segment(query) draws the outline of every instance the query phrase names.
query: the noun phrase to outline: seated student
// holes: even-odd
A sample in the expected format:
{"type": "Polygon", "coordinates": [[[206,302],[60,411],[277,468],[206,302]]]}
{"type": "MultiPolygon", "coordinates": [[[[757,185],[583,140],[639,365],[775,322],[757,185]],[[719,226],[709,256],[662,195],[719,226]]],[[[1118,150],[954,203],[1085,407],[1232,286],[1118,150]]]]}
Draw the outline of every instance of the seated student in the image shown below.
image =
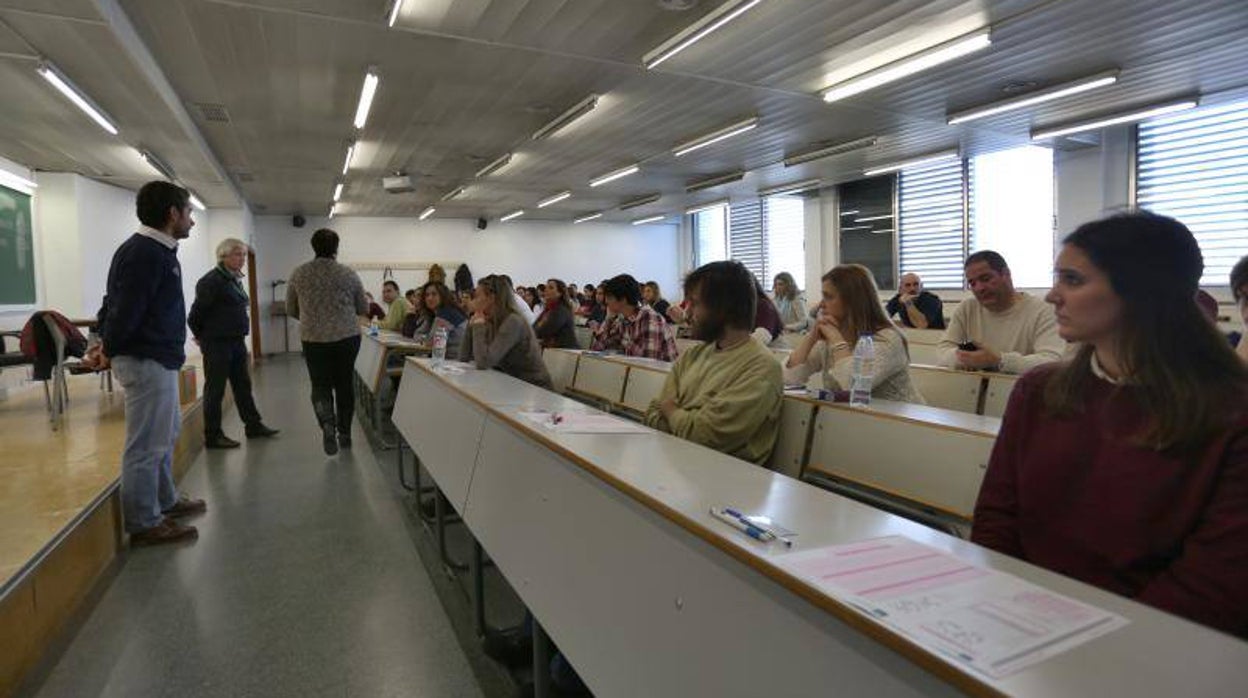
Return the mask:
{"type": "Polygon", "coordinates": [[[667,300],[663,298],[660,286],[656,281],[648,281],[643,284],[642,291],[644,301],[661,316],[666,320],[668,311],[670,304],[667,300]]]}
{"type": "Polygon", "coordinates": [[[773,278],[773,301],[779,315],[784,333],[789,334],[802,333],[809,329],[811,324],[806,312],[806,298],[795,282],[794,277],[788,272],[780,272],[773,278]]]}
{"type": "Polygon", "coordinates": [[[414,310],[420,307],[421,303],[419,289],[409,289],[404,292],[404,297],[411,309],[414,310]]]}
{"type": "Polygon", "coordinates": [[[642,302],[640,285],[632,275],[623,274],[604,282],[602,288],[608,317],[605,322],[592,325],[593,337],[591,348],[596,351],[618,351],[628,356],[646,357],[666,361],[674,361],[677,353],[673,331],[669,324],[656,312],[642,302]]]}
{"type": "Polygon", "coordinates": [[[1055,306],[1061,337],[1080,346],[1073,358],[1032,371],[1016,382],[975,508],[972,541],[1175,614],[1248,638],[1248,370],[1203,316],[1193,299],[1204,267],[1199,247],[1189,230],[1176,220],[1148,213],[1132,213],[1085,224],[1066,238],[1055,265],[1055,282],[1046,299],[1055,306]]]}
{"type": "Polygon", "coordinates": [[[1248,342],[1243,338],[1248,332],[1248,255],[1236,262],[1230,273],[1230,288],[1240,314],[1240,318],[1245,328],[1245,332],[1234,333],[1232,340],[1236,347],[1236,352],[1244,361],[1248,362],[1248,342]]]}
{"type": "Polygon", "coordinates": [[[593,284],[585,284],[582,293],[579,294],[577,300],[577,307],[575,311],[576,315],[584,317],[589,315],[592,311],[596,300],[596,290],[593,284]]]}
{"type": "Polygon", "coordinates": [[[552,388],[552,381],[541,356],[541,349],[531,326],[520,313],[513,288],[503,276],[489,275],[479,280],[475,290],[471,307],[472,316],[469,322],[469,336],[463,341],[459,360],[473,363],[480,369],[493,368],[540,387],[552,388]]]}
{"type": "Polygon", "coordinates": [[[923,289],[922,282],[918,274],[909,273],[902,275],[899,292],[887,302],[886,311],[889,319],[896,315],[904,326],[919,329],[945,329],[945,322],[943,312],[943,304],[939,297],[923,289]]]}
{"type": "Polygon", "coordinates": [[[446,356],[453,357],[459,355],[461,344],[467,328],[467,316],[459,306],[451,290],[444,283],[431,281],[423,286],[420,292],[422,300],[421,315],[424,319],[424,331],[414,335],[430,342],[432,333],[438,329],[445,329],[447,333],[446,356]]]}
{"type": "Polygon", "coordinates": [[[712,262],[693,271],[685,280],[685,294],[690,303],[688,315],[696,337],[705,343],[687,349],[675,363],[658,398],[651,403],[645,415],[646,425],[756,464],[765,465],[774,447],[778,434],[783,385],[780,366],[768,349],[751,338],[757,300],[756,284],[750,272],[738,261],[712,262]]]}
{"type": "Polygon", "coordinates": [[[964,268],[968,286],[975,296],[962,301],[954,312],[944,335],[938,344],[940,366],[971,370],[988,370],[1019,374],[1042,364],[1060,360],[1067,347],[1058,334],[1053,310],[1040,299],[1015,290],[1009,268],[1004,259],[995,251],[985,250],[973,254],[967,258],[964,268]]]}
{"type": "Polygon", "coordinates": [[[591,323],[601,323],[605,322],[607,315],[607,309],[605,297],[605,279],[596,289],[592,305],[586,315],[587,321],[591,323]]]}
{"type": "Polygon", "coordinates": [[[906,339],[884,314],[878,301],[879,293],[870,271],[862,265],[848,264],[835,267],[822,277],[822,313],[813,331],[808,333],[790,355],[784,368],[784,383],[804,385],[814,373],[822,373],[823,387],[828,390],[851,390],[853,371],[853,352],[859,338],[865,334],[873,334],[875,363],[871,394],[873,398],[925,404],[923,397],[912,383],[909,371],[909,354],[906,339]]]}
{"type": "Polygon", "coordinates": [[[374,319],[380,320],[385,317],[385,310],[375,300],[371,293],[365,291],[365,295],[368,305],[368,310],[365,316],[370,321],[374,319]]]}
{"type": "Polygon", "coordinates": [[[386,315],[379,323],[380,329],[398,332],[402,329],[404,321],[411,308],[405,299],[401,296],[398,284],[393,280],[386,280],[383,284],[383,300],[387,305],[386,315]]]}
{"type": "Polygon", "coordinates": [[[775,305],[765,293],[760,283],[755,277],[754,284],[757,301],[756,305],[755,326],[752,336],[765,345],[769,345],[780,337],[783,331],[783,327],[778,310],[775,305]]]}
{"type": "Polygon", "coordinates": [[[569,289],[562,280],[552,278],[547,282],[544,309],[534,324],[535,333],[543,347],[569,348],[574,349],[579,347],[576,337],[574,319],[569,289]]]}

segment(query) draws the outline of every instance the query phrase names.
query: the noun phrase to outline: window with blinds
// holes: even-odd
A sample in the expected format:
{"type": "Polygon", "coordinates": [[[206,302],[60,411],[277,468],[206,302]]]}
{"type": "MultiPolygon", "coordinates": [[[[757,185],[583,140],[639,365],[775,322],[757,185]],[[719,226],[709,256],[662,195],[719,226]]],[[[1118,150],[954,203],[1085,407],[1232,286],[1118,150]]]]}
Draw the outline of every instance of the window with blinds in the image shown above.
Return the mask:
{"type": "Polygon", "coordinates": [[[1201,285],[1226,286],[1230,269],[1240,257],[1248,253],[1248,101],[1232,104],[1207,107],[1144,121],[1138,127],[1137,156],[1137,205],[1156,213],[1173,217],[1184,223],[1196,237],[1204,257],[1205,271],[1201,285]]]}
{"type": "Polygon", "coordinates": [[[767,248],[765,274],[759,278],[765,288],[769,288],[776,274],[789,271],[800,286],[805,283],[804,212],[804,197],[791,195],[779,195],[764,198],[765,229],[767,248]]]}
{"type": "Polygon", "coordinates": [[[695,267],[711,262],[728,259],[726,206],[720,206],[692,214],[694,241],[695,267]]]}
{"type": "Polygon", "coordinates": [[[730,205],[728,230],[730,255],[732,259],[741,262],[761,281],[766,278],[766,245],[763,233],[763,221],[761,201],[755,200],[747,202],[734,203],[730,205]]]}
{"type": "Polygon", "coordinates": [[[899,259],[901,272],[918,274],[927,288],[962,288],[964,284],[963,264],[966,254],[964,229],[963,162],[959,159],[903,170],[899,177],[899,259]]]}

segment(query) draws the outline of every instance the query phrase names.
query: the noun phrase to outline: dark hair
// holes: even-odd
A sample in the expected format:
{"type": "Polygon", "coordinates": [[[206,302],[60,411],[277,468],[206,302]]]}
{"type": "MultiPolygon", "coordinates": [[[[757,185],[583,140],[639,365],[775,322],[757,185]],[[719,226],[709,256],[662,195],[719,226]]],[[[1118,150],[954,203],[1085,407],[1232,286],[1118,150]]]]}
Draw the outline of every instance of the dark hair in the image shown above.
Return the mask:
{"type": "Polygon", "coordinates": [[[555,278],[550,278],[545,288],[549,288],[550,285],[554,285],[558,293],[561,302],[571,309],[575,308],[576,305],[569,287],[563,280],[555,278]]]}
{"type": "Polygon", "coordinates": [[[396,293],[400,292],[400,288],[396,281],[392,279],[388,279],[383,282],[383,289],[388,287],[393,288],[396,293]]]}
{"type": "Polygon", "coordinates": [[[620,274],[606,281],[602,284],[604,296],[610,296],[623,301],[634,307],[641,305],[641,290],[639,282],[632,276],[628,274],[620,274]]]}
{"type": "Polygon", "coordinates": [[[339,236],[334,230],[326,228],[321,228],[314,232],[311,239],[311,245],[317,258],[334,258],[337,254],[339,243],[339,236]]]}
{"type": "Polygon", "coordinates": [[[964,269],[977,262],[986,262],[991,269],[999,273],[1008,273],[1009,269],[1008,265],[1003,257],[998,253],[992,250],[982,250],[969,255],[964,264],[964,269]]]}
{"type": "Polygon", "coordinates": [[[1230,273],[1230,287],[1234,299],[1238,302],[1242,295],[1241,290],[1248,285],[1248,256],[1244,256],[1235,264],[1230,273]]]}
{"type": "Polygon", "coordinates": [[[465,264],[461,264],[456,270],[454,277],[455,292],[471,291],[474,286],[473,277],[469,267],[465,264]]]}
{"type": "Polygon", "coordinates": [[[758,300],[756,291],[757,281],[749,270],[738,261],[720,261],[706,264],[691,272],[684,280],[684,292],[687,297],[698,288],[700,302],[713,316],[717,316],[724,326],[748,331],[754,328],[758,300]]]}
{"type": "Polygon", "coordinates": [[[427,293],[428,289],[433,288],[439,297],[439,308],[446,307],[459,309],[460,305],[454,293],[443,283],[436,281],[428,281],[419,289],[419,306],[416,311],[423,315],[432,315],[434,312],[429,310],[424,300],[427,293]]]}
{"type": "Polygon", "coordinates": [[[189,192],[184,188],[163,180],[149,181],[141,187],[136,198],[136,214],[142,224],[155,229],[163,229],[169,220],[169,210],[172,206],[180,211],[189,206],[189,192]]]}
{"type": "MultiPolygon", "coordinates": [[[[1173,453],[1191,452],[1207,444],[1210,437],[1238,414],[1248,387],[1248,371],[1227,342],[1203,314],[1195,300],[1204,265],[1200,249],[1191,232],[1178,220],[1146,212],[1117,215],[1082,225],[1062,241],[1081,250],[1099,270],[1105,273],[1122,306],[1122,324],[1116,352],[1136,402],[1152,419],[1136,438],[1142,446],[1173,453]]],[[[1045,406],[1055,416],[1072,416],[1081,411],[1085,387],[1092,381],[1091,364],[1094,348],[1085,343],[1074,359],[1061,365],[1046,385],[1045,406]]]]}

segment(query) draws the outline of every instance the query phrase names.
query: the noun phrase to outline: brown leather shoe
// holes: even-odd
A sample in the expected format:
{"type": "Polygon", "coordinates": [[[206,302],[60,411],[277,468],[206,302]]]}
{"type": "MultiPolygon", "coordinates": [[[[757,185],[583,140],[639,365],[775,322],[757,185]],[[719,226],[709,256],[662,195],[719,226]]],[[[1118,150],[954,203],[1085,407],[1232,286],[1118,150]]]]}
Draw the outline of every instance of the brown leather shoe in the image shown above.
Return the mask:
{"type": "Polygon", "coordinates": [[[191,499],[184,494],[180,494],[176,503],[162,512],[166,517],[177,518],[202,513],[206,511],[206,502],[201,499],[191,499]]]}
{"type": "Polygon", "coordinates": [[[169,519],[163,519],[161,523],[153,527],[139,531],[130,534],[130,543],[131,547],[151,546],[197,539],[198,533],[196,527],[179,524],[169,519]]]}

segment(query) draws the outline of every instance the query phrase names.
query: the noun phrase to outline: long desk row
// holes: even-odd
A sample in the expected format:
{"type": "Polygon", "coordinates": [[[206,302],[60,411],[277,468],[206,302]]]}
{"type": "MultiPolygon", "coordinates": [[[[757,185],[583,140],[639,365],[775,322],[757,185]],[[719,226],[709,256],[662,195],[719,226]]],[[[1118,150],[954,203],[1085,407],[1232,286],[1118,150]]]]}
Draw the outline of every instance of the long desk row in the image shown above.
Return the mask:
{"type": "MultiPolygon", "coordinates": [[[[943,528],[964,528],[969,521],[1001,420],[937,407],[875,400],[868,409],[852,408],[844,404],[823,402],[801,395],[786,395],[782,405],[780,432],[768,468],[792,477],[811,480],[943,528]]],[[[543,355],[558,390],[610,410],[639,416],[659,394],[671,365],[662,361],[548,348],[543,355]]]]}
{"type": "Polygon", "coordinates": [[[537,410],[576,412],[592,408],[500,373],[456,365],[434,369],[427,360],[407,359],[394,416],[395,425],[481,545],[593,691],[599,696],[810,695],[832,692],[874,696],[993,695],[1050,696],[1057,695],[1208,696],[1237,694],[1248,679],[1248,644],[672,436],[648,430],[630,434],[561,432],[530,421],[521,413],[537,410]],[[891,535],[902,535],[978,566],[995,569],[1127,618],[1127,626],[998,680],[969,672],[876,622],[782,568],[786,554],[891,535]],[[798,533],[792,549],[748,539],[708,515],[709,507],[731,504],[767,515],[798,533]]]}
{"type": "Polygon", "coordinates": [[[375,335],[364,333],[361,337],[361,344],[354,365],[356,400],[358,404],[357,414],[361,423],[377,440],[382,448],[391,448],[394,444],[386,439],[384,433],[383,397],[387,378],[401,375],[401,367],[392,367],[390,357],[429,353],[429,347],[404,336],[400,333],[389,331],[381,331],[375,335]]]}

